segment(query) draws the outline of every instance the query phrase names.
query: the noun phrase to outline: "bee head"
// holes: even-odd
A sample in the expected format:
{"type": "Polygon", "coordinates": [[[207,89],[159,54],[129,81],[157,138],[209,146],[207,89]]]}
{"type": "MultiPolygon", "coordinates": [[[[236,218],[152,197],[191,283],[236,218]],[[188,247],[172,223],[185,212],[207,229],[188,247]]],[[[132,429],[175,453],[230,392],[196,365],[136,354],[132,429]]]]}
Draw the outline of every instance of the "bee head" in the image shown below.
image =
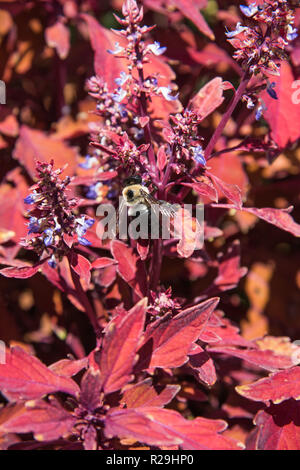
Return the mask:
{"type": "Polygon", "coordinates": [[[137,176],[132,176],[125,179],[124,184],[125,187],[133,185],[141,184],[142,182],[142,178],[140,176],[136,175],[137,176]]]}
{"type": "Polygon", "coordinates": [[[131,188],[125,190],[127,191],[124,191],[124,194],[128,202],[130,202],[134,200],[136,193],[134,189],[129,189],[131,188]]]}

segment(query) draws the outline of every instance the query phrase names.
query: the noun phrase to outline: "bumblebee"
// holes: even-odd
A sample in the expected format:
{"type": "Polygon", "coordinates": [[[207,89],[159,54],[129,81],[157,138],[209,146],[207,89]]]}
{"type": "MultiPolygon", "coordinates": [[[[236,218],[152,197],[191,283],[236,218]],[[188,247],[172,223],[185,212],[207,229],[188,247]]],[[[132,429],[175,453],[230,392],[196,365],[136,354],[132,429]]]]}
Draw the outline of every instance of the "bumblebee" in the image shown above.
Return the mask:
{"type": "Polygon", "coordinates": [[[137,209],[141,212],[146,212],[151,209],[161,214],[170,217],[175,215],[176,209],[174,206],[170,204],[165,201],[157,199],[150,194],[149,189],[141,184],[143,182],[139,176],[134,176],[129,178],[125,182],[125,186],[123,189],[122,194],[124,201],[125,205],[129,207],[128,214],[130,216],[135,214],[137,209]]]}

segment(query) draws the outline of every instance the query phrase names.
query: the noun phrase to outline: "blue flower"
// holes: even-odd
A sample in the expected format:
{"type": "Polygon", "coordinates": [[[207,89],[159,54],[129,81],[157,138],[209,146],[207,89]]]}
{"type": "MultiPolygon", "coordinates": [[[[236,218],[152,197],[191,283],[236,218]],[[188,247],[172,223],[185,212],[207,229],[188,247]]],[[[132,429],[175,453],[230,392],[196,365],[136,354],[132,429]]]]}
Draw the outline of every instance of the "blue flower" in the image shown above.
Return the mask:
{"type": "Polygon", "coordinates": [[[276,83],[275,82],[269,83],[271,82],[268,82],[267,89],[268,94],[274,99],[277,100],[278,98],[276,91],[274,89],[276,85],[276,83]]]}
{"type": "Polygon", "coordinates": [[[115,49],[113,50],[107,50],[107,52],[113,55],[117,55],[122,53],[123,51],[124,53],[124,48],[119,45],[119,42],[115,42],[115,49]]]}
{"type": "Polygon", "coordinates": [[[126,91],[120,88],[117,92],[112,95],[112,99],[117,102],[119,103],[126,97],[127,93],[126,91]]]}
{"type": "Polygon", "coordinates": [[[234,31],[229,31],[225,32],[225,35],[229,38],[235,37],[237,35],[249,29],[245,26],[242,26],[240,22],[238,22],[234,31]]]}
{"type": "Polygon", "coordinates": [[[287,38],[289,41],[293,41],[294,39],[298,37],[297,28],[293,28],[293,26],[294,25],[290,24],[288,26],[287,34],[287,38]]]}
{"type": "Polygon", "coordinates": [[[106,197],[109,199],[114,199],[117,195],[117,191],[112,189],[110,190],[109,190],[106,197]]]}
{"type": "Polygon", "coordinates": [[[24,203],[30,205],[28,204],[33,204],[38,196],[38,194],[34,189],[33,193],[29,194],[24,200],[24,203]]]}
{"type": "Polygon", "coordinates": [[[91,155],[86,155],[84,162],[80,163],[79,162],[79,167],[80,167],[84,169],[91,169],[95,163],[98,163],[98,159],[95,157],[89,156],[91,155]]]}
{"type": "Polygon", "coordinates": [[[29,229],[28,234],[33,233],[39,233],[40,229],[40,220],[35,217],[30,217],[29,221],[28,228],[29,229]]]}
{"type": "Polygon", "coordinates": [[[139,140],[143,138],[144,136],[144,130],[142,129],[140,129],[136,127],[132,127],[131,129],[133,132],[133,137],[137,140],[139,140]]]}
{"type": "Polygon", "coordinates": [[[130,77],[130,75],[128,75],[123,71],[120,72],[120,77],[119,77],[115,79],[115,83],[121,87],[124,83],[125,84],[130,77]]]}
{"type": "Polygon", "coordinates": [[[152,44],[148,45],[148,48],[154,55],[158,56],[162,54],[166,51],[167,48],[165,47],[161,47],[159,42],[156,41],[152,44]]]}
{"type": "Polygon", "coordinates": [[[50,246],[53,242],[53,230],[49,228],[45,230],[44,229],[44,233],[47,235],[44,239],[44,242],[45,246],[50,246]]]}
{"type": "Polygon", "coordinates": [[[172,90],[171,90],[170,86],[166,87],[159,87],[157,90],[157,92],[162,94],[164,98],[168,101],[173,101],[177,99],[179,95],[178,92],[175,96],[171,95],[172,90]]]}
{"type": "Polygon", "coordinates": [[[204,152],[202,147],[203,146],[199,145],[196,147],[192,147],[191,149],[193,153],[193,158],[197,163],[202,165],[203,166],[207,165],[206,164],[206,160],[204,156],[204,152]]]}
{"type": "Polygon", "coordinates": [[[54,268],[52,269],[56,268],[57,265],[56,260],[54,255],[52,255],[50,259],[48,261],[48,265],[52,268],[54,268]]]}
{"type": "Polygon", "coordinates": [[[247,107],[248,109],[252,109],[256,106],[255,105],[253,101],[249,96],[247,99],[247,107]]]}
{"type": "Polygon", "coordinates": [[[258,12],[258,7],[255,3],[251,3],[249,6],[239,5],[240,9],[245,16],[250,17],[251,17],[258,12]]]}
{"type": "Polygon", "coordinates": [[[91,242],[85,238],[83,237],[78,237],[78,241],[81,245],[86,246],[92,245],[91,244],[91,242]]]}
{"type": "Polygon", "coordinates": [[[263,101],[261,101],[261,102],[257,109],[256,110],[255,115],[255,119],[258,120],[260,119],[263,113],[267,108],[263,101]]]}
{"type": "Polygon", "coordinates": [[[78,242],[83,245],[85,246],[90,245],[90,242],[83,237],[88,229],[94,224],[95,220],[93,219],[87,219],[84,215],[76,219],[77,225],[76,230],[75,228],[78,238],[78,242]]]}
{"type": "Polygon", "coordinates": [[[97,199],[98,195],[99,195],[98,191],[101,186],[102,188],[102,183],[98,182],[98,183],[93,184],[89,186],[87,191],[86,193],[86,197],[89,199],[97,199]]]}
{"type": "Polygon", "coordinates": [[[121,103],[118,108],[120,115],[122,118],[126,118],[128,117],[128,113],[127,111],[121,103]]]}

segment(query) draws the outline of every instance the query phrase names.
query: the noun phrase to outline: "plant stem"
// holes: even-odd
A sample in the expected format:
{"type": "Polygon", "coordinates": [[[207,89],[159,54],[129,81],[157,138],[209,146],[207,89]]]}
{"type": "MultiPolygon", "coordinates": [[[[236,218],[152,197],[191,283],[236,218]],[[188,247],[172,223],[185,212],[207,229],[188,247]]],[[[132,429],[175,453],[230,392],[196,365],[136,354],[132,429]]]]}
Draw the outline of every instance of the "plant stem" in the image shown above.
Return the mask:
{"type": "Polygon", "coordinates": [[[93,328],[97,338],[99,338],[101,334],[101,329],[97,321],[96,315],[94,311],[84,290],[83,289],[81,284],[79,275],[74,271],[71,265],[70,259],[69,258],[69,263],[71,275],[75,288],[76,293],[78,297],[78,299],[84,308],[85,312],[88,317],[93,328]]]}
{"type": "Polygon", "coordinates": [[[172,164],[174,163],[176,156],[176,152],[177,148],[176,144],[173,144],[172,147],[172,151],[171,156],[168,163],[167,167],[162,180],[160,184],[159,185],[159,189],[163,194],[163,195],[159,197],[164,197],[166,193],[165,189],[169,179],[170,173],[172,168],[172,164]]]}
{"type": "Polygon", "coordinates": [[[241,82],[232,100],[230,105],[224,114],[221,120],[207,146],[205,150],[205,157],[207,161],[212,157],[212,152],[224,129],[234,110],[241,98],[245,91],[250,79],[247,69],[243,75],[241,82]]]}
{"type": "MultiPolygon", "coordinates": [[[[155,155],[152,142],[152,135],[150,125],[150,118],[144,128],[144,134],[146,143],[149,144],[148,153],[148,159],[152,169],[153,175],[158,176],[158,168],[157,168],[155,155]]],[[[147,106],[147,100],[145,92],[141,90],[140,97],[140,111],[141,117],[148,117],[147,106]]],[[[142,67],[137,67],[139,78],[139,84],[141,88],[144,84],[144,73],[142,67]]],[[[135,47],[136,55],[138,60],[142,65],[142,57],[139,48],[138,43],[135,47]]]]}

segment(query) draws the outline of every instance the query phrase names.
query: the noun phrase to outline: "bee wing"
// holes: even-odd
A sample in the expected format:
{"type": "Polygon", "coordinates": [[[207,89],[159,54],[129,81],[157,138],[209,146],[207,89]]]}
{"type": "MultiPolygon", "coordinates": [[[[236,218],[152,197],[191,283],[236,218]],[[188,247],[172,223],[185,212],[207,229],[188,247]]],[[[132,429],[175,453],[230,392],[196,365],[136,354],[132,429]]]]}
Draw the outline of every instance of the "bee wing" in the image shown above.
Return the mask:
{"type": "Polygon", "coordinates": [[[145,191],[141,190],[141,193],[148,205],[150,205],[154,211],[158,211],[162,214],[166,216],[171,217],[175,215],[177,209],[172,205],[166,202],[167,201],[162,201],[157,199],[150,194],[145,191]]]}

